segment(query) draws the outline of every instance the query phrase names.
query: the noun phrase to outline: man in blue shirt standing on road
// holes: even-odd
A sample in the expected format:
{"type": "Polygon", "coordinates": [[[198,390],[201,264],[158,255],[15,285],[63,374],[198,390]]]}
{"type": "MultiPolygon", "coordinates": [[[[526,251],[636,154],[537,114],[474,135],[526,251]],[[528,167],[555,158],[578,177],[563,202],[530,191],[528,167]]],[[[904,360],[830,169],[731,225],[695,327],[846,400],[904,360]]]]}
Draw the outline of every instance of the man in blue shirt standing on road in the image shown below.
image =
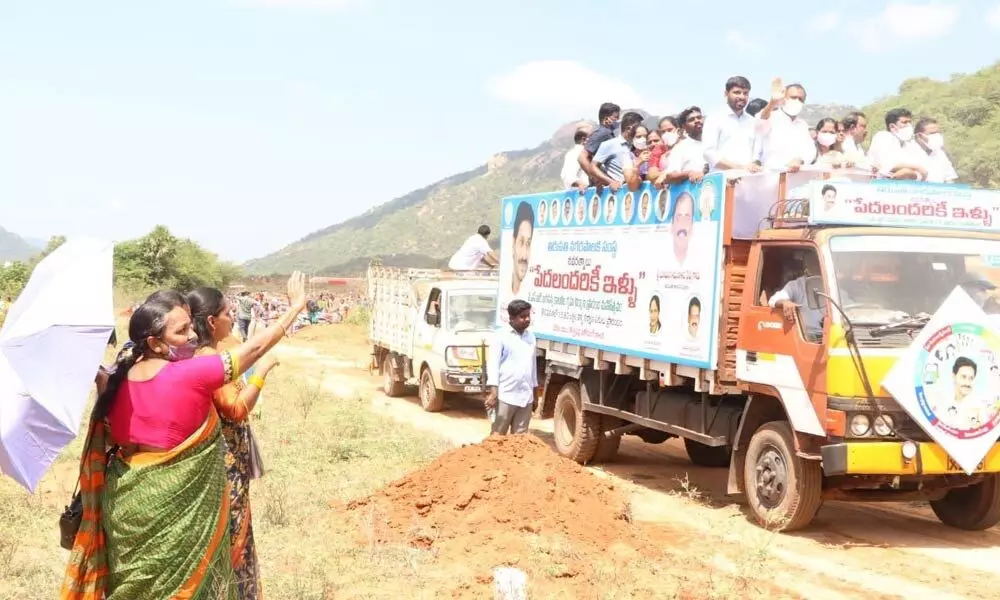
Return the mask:
{"type": "Polygon", "coordinates": [[[528,331],[531,317],[531,305],[523,300],[515,299],[508,306],[510,328],[498,331],[495,339],[488,350],[487,379],[488,393],[485,403],[488,410],[493,414],[492,433],[504,435],[508,433],[518,434],[527,432],[535,403],[538,384],[534,334],[528,331]]]}

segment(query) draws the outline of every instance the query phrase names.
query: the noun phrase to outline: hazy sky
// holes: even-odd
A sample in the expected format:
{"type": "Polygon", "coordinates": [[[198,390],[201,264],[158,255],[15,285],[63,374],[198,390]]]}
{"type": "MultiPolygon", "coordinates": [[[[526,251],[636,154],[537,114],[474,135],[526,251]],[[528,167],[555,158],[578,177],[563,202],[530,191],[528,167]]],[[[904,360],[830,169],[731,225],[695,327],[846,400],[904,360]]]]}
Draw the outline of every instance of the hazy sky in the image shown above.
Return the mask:
{"type": "Polygon", "coordinates": [[[902,79],[920,74],[938,78],[977,69],[1000,58],[1000,0],[931,1],[904,3],[863,0],[742,2],[698,0],[549,0],[433,0],[119,0],[0,0],[0,225],[26,237],[83,234],[119,239],[141,235],[160,222],[233,260],[254,258],[432,181],[481,164],[496,151],[534,146],[570,119],[593,116],[602,100],[662,110],[697,103],[708,109],[721,103],[723,81],[732,74],[746,74],[763,96],[773,75],[804,82],[811,101],[862,104],[895,91],[902,79]]]}

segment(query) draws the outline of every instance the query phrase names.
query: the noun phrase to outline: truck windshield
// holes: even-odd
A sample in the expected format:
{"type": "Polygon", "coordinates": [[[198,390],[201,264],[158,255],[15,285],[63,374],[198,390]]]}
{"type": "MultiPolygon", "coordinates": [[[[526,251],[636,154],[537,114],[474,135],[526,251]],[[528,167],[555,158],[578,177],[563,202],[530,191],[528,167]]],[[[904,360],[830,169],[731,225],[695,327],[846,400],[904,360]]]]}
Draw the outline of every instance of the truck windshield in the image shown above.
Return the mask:
{"type": "Polygon", "coordinates": [[[830,245],[840,302],[854,324],[883,324],[923,313],[932,315],[956,286],[960,285],[989,313],[1000,312],[996,286],[1000,281],[1000,241],[962,238],[860,235],[832,237],[830,245]]]}
{"type": "Polygon", "coordinates": [[[448,328],[453,331],[466,330],[491,330],[495,316],[497,298],[495,293],[489,292],[466,292],[456,291],[448,294],[447,324],[448,328]]]}

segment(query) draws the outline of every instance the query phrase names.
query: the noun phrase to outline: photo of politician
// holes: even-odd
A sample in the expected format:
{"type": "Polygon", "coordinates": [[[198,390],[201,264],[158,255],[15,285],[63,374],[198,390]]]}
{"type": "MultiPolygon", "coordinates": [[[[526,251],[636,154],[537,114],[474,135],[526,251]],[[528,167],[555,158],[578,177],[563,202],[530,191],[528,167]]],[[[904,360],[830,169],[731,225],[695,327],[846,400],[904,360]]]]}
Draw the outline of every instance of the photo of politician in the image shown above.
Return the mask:
{"type": "Polygon", "coordinates": [[[539,202],[538,207],[538,224],[542,226],[546,225],[548,212],[548,206],[547,201],[543,199],[539,202]]]}
{"type": "Polygon", "coordinates": [[[553,199],[550,204],[550,220],[552,225],[558,225],[560,221],[560,205],[558,199],[553,199]]]}
{"type": "Polygon", "coordinates": [[[512,249],[513,266],[510,290],[515,297],[519,294],[523,281],[527,274],[531,250],[534,226],[534,211],[529,203],[523,201],[518,205],[514,218],[512,234],[513,238],[512,249]]]}
{"type": "Polygon", "coordinates": [[[606,202],[605,217],[605,221],[610,224],[614,222],[616,217],[616,199],[614,195],[609,195],[606,202]]]}
{"type": "Polygon", "coordinates": [[[688,304],[686,320],[687,324],[687,333],[690,340],[696,340],[698,336],[698,332],[700,324],[701,308],[701,304],[700,300],[697,296],[693,296],[690,300],[688,304]]]}
{"type": "Polygon", "coordinates": [[[596,224],[599,218],[600,214],[600,201],[599,197],[596,193],[591,199],[590,204],[590,221],[592,224],[596,224]]]}

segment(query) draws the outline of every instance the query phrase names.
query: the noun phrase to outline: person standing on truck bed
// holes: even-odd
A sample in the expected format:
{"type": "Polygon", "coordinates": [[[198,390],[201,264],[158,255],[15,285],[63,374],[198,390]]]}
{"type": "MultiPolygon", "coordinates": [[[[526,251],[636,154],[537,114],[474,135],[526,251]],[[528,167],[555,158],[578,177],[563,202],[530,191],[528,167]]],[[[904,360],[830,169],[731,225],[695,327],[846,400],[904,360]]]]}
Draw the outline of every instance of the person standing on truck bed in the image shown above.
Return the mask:
{"type": "Polygon", "coordinates": [[[738,169],[746,170],[750,172],[759,172],[761,168],[757,143],[757,119],[745,111],[751,89],[749,80],[741,76],[734,76],[727,80],[725,87],[726,107],[711,114],[704,121],[702,141],[704,157],[711,171],[738,169]]]}
{"type": "MultiPolygon", "coordinates": [[[[637,161],[633,155],[633,142],[637,139],[636,132],[642,129],[642,116],[635,112],[628,112],[622,117],[620,134],[613,138],[602,143],[593,157],[592,164],[591,178],[596,180],[598,186],[606,186],[616,193],[624,184],[633,191],[637,189],[641,183],[637,161]]],[[[645,137],[638,137],[641,141],[643,146],[645,142],[645,137]]]]}
{"type": "Polygon", "coordinates": [[[604,103],[599,107],[598,122],[598,128],[591,133],[584,143],[583,148],[578,157],[578,164],[583,171],[590,179],[590,185],[596,185],[598,181],[594,175],[595,168],[591,161],[602,143],[613,138],[621,113],[620,107],[613,103],[604,103]]]}
{"type": "Polygon", "coordinates": [[[496,268],[499,263],[496,253],[492,249],[487,241],[491,233],[490,227],[484,224],[479,227],[477,233],[469,237],[450,259],[447,267],[452,270],[464,270],[489,269],[496,268]]]}
{"type": "Polygon", "coordinates": [[[528,329],[531,317],[531,306],[527,301],[516,299],[507,306],[510,328],[505,330],[499,330],[488,350],[487,377],[488,394],[484,404],[494,413],[491,433],[503,435],[510,433],[517,434],[527,432],[536,400],[536,390],[538,386],[535,337],[528,329]]]}

